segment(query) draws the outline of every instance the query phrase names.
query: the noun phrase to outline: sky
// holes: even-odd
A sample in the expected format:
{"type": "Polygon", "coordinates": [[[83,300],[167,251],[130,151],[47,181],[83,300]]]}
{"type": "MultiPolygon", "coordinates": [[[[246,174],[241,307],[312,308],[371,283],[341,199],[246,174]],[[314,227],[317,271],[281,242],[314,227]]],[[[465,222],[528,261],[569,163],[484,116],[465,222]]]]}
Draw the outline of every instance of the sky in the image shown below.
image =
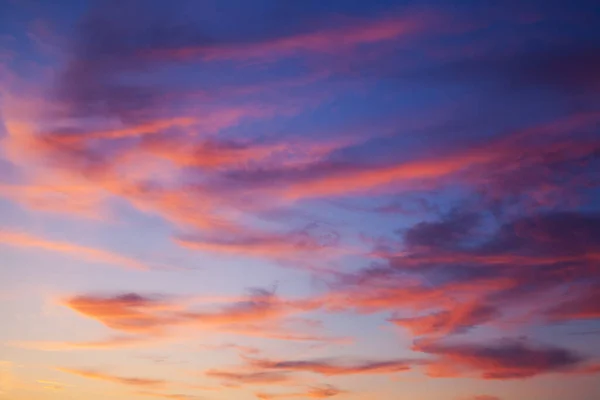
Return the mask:
{"type": "Polygon", "coordinates": [[[168,1],[0,0],[0,400],[120,399],[235,400],[339,399],[347,400],[598,400],[600,393],[600,13],[594,1],[524,0],[485,1],[399,0],[186,0],[168,1]]]}

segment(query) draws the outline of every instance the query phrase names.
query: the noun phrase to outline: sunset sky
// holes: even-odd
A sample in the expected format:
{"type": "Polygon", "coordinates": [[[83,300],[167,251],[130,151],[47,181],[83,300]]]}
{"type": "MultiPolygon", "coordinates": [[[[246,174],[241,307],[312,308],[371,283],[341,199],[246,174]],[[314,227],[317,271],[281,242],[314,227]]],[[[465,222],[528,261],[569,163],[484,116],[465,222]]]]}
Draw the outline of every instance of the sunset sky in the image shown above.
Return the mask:
{"type": "Polygon", "coordinates": [[[0,0],[0,400],[154,399],[189,400],[600,400],[600,12],[595,1],[525,0],[482,1],[402,0],[0,0]]]}

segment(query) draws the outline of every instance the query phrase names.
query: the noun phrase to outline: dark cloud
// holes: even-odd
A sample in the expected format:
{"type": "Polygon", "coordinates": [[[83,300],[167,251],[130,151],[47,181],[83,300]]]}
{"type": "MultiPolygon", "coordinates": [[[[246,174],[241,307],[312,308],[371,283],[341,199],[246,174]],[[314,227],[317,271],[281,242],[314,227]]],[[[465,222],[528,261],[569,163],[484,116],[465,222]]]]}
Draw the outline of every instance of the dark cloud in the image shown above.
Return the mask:
{"type": "Polygon", "coordinates": [[[586,46],[576,42],[569,45],[558,45],[546,48],[518,50],[514,53],[504,54],[500,53],[471,57],[465,56],[454,61],[450,61],[437,69],[433,69],[416,72],[416,76],[422,75],[423,79],[437,79],[490,86],[497,86],[516,91],[521,91],[535,88],[545,90],[554,90],[567,94],[577,94],[582,91],[592,95],[596,94],[600,83],[600,75],[597,71],[600,64],[600,59],[597,54],[600,47],[600,42],[586,46]]]}
{"type": "Polygon", "coordinates": [[[404,235],[404,244],[410,248],[433,248],[442,249],[448,247],[456,247],[461,244],[464,239],[468,239],[472,237],[473,230],[479,225],[479,215],[475,213],[470,213],[455,211],[441,220],[433,222],[421,222],[411,227],[404,235]]]}
{"type": "Polygon", "coordinates": [[[463,333],[477,326],[502,322],[505,316],[517,312],[528,317],[521,320],[522,324],[562,322],[598,318],[597,293],[593,288],[600,283],[600,270],[598,266],[597,231],[600,224],[597,214],[571,211],[535,214],[504,222],[481,216],[465,218],[459,215],[442,217],[438,222],[419,223],[410,229],[398,247],[405,249],[397,254],[388,249],[381,252],[384,262],[341,277],[326,303],[334,309],[347,308],[368,312],[387,310],[395,312],[391,321],[416,336],[443,336],[463,333]]]}
{"type": "Polygon", "coordinates": [[[565,212],[551,212],[523,217],[503,225],[490,243],[484,246],[483,251],[492,252],[506,252],[553,255],[581,255],[597,250],[597,245],[600,241],[600,214],[567,211],[565,212]]]}
{"type": "Polygon", "coordinates": [[[367,374],[388,374],[406,371],[411,369],[411,365],[415,361],[405,360],[368,361],[362,362],[346,362],[338,360],[309,360],[287,361],[276,361],[256,359],[250,361],[251,365],[262,369],[271,370],[297,371],[310,372],[327,376],[342,375],[367,374]]]}
{"type": "Polygon", "coordinates": [[[583,366],[585,358],[567,349],[549,346],[534,345],[525,341],[506,340],[495,343],[487,344],[448,344],[420,342],[415,343],[415,349],[439,357],[427,367],[429,376],[476,376],[485,379],[521,379],[552,372],[565,372],[574,371],[583,366]]]}

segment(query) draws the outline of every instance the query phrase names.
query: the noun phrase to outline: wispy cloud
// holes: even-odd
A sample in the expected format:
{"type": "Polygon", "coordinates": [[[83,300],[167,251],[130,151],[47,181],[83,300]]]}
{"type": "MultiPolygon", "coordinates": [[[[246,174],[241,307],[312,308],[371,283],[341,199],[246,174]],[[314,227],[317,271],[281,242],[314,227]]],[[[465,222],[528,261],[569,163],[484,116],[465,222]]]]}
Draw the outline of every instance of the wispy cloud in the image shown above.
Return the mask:
{"type": "Polygon", "coordinates": [[[326,376],[366,374],[391,374],[410,370],[415,361],[409,360],[387,360],[379,361],[375,360],[361,361],[327,360],[328,359],[318,360],[277,361],[262,359],[250,359],[250,364],[255,367],[270,370],[276,370],[310,372],[326,376]]]}
{"type": "Polygon", "coordinates": [[[174,400],[198,400],[203,397],[192,395],[172,393],[166,393],[147,391],[138,391],[134,393],[137,395],[151,397],[167,399],[174,400]]]}
{"type": "Polygon", "coordinates": [[[163,49],[158,47],[150,50],[145,50],[142,54],[148,57],[164,60],[180,60],[193,59],[214,60],[277,59],[305,53],[339,53],[346,50],[354,50],[357,46],[386,42],[417,34],[427,28],[432,19],[432,15],[420,14],[402,16],[383,18],[376,20],[362,20],[347,21],[343,26],[311,32],[301,33],[291,36],[274,38],[270,40],[242,45],[202,46],[197,46],[163,49]]]}
{"type": "MultiPolygon", "coordinates": [[[[420,361],[399,359],[395,360],[370,360],[362,361],[338,359],[320,359],[285,361],[277,361],[265,359],[245,357],[246,364],[236,367],[225,369],[210,369],[205,372],[206,376],[221,380],[227,384],[240,385],[251,383],[255,384],[293,382],[299,379],[301,373],[310,373],[328,377],[333,376],[395,374],[410,371],[412,367],[420,361]]],[[[301,395],[315,398],[331,396],[341,393],[338,388],[317,388],[301,395]]],[[[288,395],[288,397],[298,397],[295,395],[288,395]]]]}
{"type": "Polygon", "coordinates": [[[290,393],[271,394],[265,393],[256,393],[257,398],[261,400],[283,399],[296,398],[308,398],[319,399],[333,397],[346,392],[332,385],[326,385],[324,386],[311,388],[304,392],[290,393]]]}
{"type": "Polygon", "coordinates": [[[168,338],[160,337],[134,336],[136,335],[126,336],[115,336],[100,340],[92,341],[14,341],[7,343],[7,345],[28,349],[44,351],[95,350],[99,350],[116,349],[138,347],[155,346],[159,343],[168,341],[168,338]]]}
{"type": "Polygon", "coordinates": [[[48,251],[62,253],[92,262],[116,265],[131,269],[142,270],[146,270],[149,268],[141,262],[131,258],[114,253],[110,251],[102,250],[75,244],[64,241],[54,241],[42,238],[21,232],[2,230],[0,233],[0,242],[11,246],[27,248],[37,248],[48,251]]]}
{"type": "Polygon", "coordinates": [[[494,380],[521,379],[554,372],[571,373],[589,373],[585,365],[586,359],[582,356],[569,350],[557,347],[536,345],[522,341],[506,340],[495,343],[487,344],[450,344],[419,342],[415,343],[415,349],[439,357],[426,367],[429,376],[440,377],[471,376],[494,380]]]}
{"type": "Polygon", "coordinates": [[[151,387],[161,387],[166,385],[168,382],[160,379],[153,379],[134,377],[124,377],[110,374],[90,369],[57,368],[55,370],[67,373],[90,379],[99,380],[130,386],[151,387]]]}
{"type": "MultiPolygon", "coordinates": [[[[246,297],[230,299],[225,303],[209,303],[209,311],[199,311],[190,309],[189,301],[161,295],[147,296],[131,293],[113,296],[101,296],[87,295],[64,298],[62,303],[79,314],[97,321],[120,334],[102,340],[86,341],[16,341],[9,344],[19,347],[48,351],[110,349],[150,346],[187,337],[186,332],[194,328],[201,328],[207,333],[222,333],[289,341],[338,343],[347,342],[348,338],[329,336],[324,334],[313,327],[309,329],[296,327],[294,316],[316,310],[320,307],[319,303],[312,299],[289,300],[278,297],[274,293],[261,289],[252,292],[246,297]]],[[[200,303],[207,307],[206,302],[200,303]]]]}

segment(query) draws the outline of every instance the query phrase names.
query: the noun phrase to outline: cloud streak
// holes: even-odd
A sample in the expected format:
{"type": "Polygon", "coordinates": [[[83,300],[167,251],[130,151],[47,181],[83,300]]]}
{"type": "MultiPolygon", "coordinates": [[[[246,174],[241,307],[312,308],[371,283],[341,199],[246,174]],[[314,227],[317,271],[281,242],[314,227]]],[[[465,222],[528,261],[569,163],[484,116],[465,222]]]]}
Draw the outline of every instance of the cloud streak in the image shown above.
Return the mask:
{"type": "Polygon", "coordinates": [[[103,263],[115,265],[129,269],[140,270],[148,270],[149,268],[140,261],[108,251],[93,248],[62,241],[55,241],[49,240],[21,232],[2,230],[0,233],[0,242],[11,246],[25,248],[36,248],[48,251],[66,254],[81,259],[97,263],[103,263]]]}
{"type": "Polygon", "coordinates": [[[420,351],[440,357],[427,366],[427,374],[437,377],[473,376],[491,380],[522,379],[553,372],[572,373],[587,373],[587,369],[583,368],[585,358],[569,350],[556,347],[535,345],[520,341],[507,340],[486,345],[472,344],[455,345],[436,343],[416,343],[415,348],[420,351]]]}
{"type": "Polygon", "coordinates": [[[161,387],[167,384],[166,381],[158,379],[152,379],[133,377],[124,377],[105,373],[94,370],[87,369],[57,368],[57,371],[63,372],[89,379],[100,380],[127,386],[150,387],[161,387]]]}

